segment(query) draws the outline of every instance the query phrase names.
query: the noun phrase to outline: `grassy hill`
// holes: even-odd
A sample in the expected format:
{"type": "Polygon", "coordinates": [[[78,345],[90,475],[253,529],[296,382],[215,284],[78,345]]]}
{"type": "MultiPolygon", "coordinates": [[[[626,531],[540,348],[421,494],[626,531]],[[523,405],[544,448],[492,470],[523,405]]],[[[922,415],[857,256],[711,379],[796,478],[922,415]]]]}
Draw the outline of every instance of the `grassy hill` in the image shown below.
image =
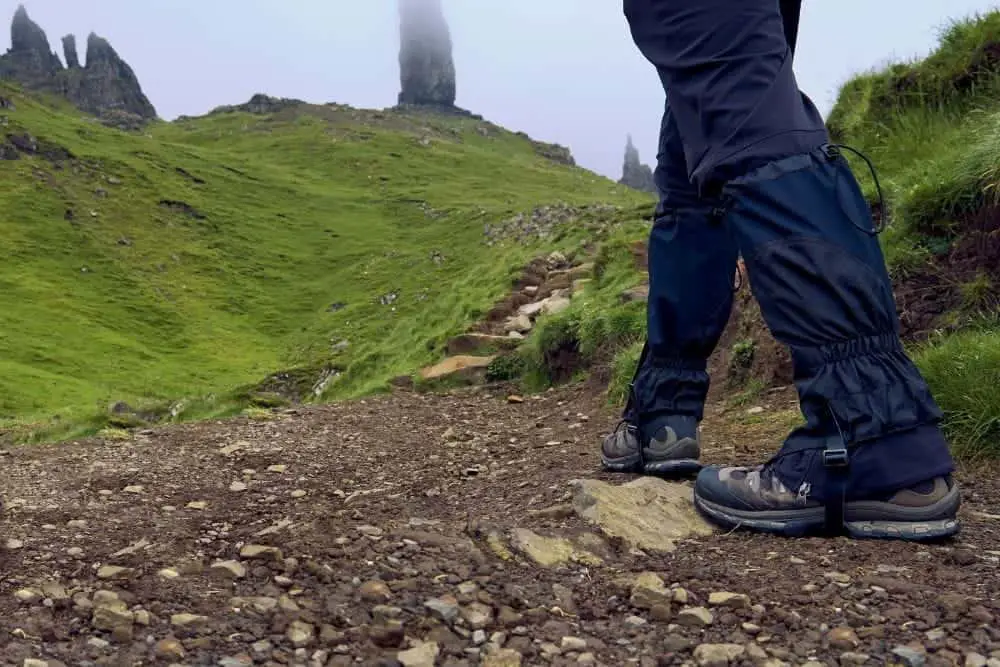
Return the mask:
{"type": "Polygon", "coordinates": [[[475,118],[396,111],[363,111],[336,105],[295,105],[268,115],[228,110],[128,132],[106,127],[60,101],[33,97],[5,85],[0,92],[14,107],[0,110],[6,142],[0,148],[0,239],[8,255],[0,268],[0,426],[13,438],[67,436],[104,426],[111,405],[122,400],[136,409],[196,416],[234,409],[239,391],[285,369],[304,369],[303,382],[326,378],[325,397],[349,396],[384,388],[388,380],[439,358],[442,342],[465,328],[508,290],[516,268],[543,249],[575,250],[588,232],[579,218],[600,219],[602,225],[644,212],[649,199],[585,170],[556,162],[552,148],[475,118]],[[487,243],[484,228],[541,205],[557,203],[572,207],[576,219],[548,237],[525,242],[487,243]]]}

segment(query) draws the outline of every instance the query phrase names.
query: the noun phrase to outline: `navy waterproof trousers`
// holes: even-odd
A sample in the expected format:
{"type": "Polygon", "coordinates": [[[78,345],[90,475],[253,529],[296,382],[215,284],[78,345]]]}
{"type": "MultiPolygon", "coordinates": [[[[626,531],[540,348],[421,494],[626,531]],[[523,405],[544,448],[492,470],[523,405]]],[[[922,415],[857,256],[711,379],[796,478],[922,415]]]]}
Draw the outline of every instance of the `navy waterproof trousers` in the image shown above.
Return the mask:
{"type": "Polygon", "coordinates": [[[636,45],[657,70],[667,96],[655,174],[660,200],[649,242],[650,288],[647,350],[638,368],[627,416],[648,439],[670,413],[701,417],[708,386],[706,363],[730,315],[736,255],[743,254],[763,316],[775,337],[791,349],[805,426],[793,432],[771,464],[786,486],[823,498],[832,466],[849,460],[852,495],[866,496],[893,491],[952,471],[952,460],[938,425],[941,414],[921,376],[901,347],[891,286],[868,207],[846,161],[830,143],[822,117],[810,99],[799,90],[791,65],[800,4],[795,0],[624,0],[625,13],[636,45]]]}

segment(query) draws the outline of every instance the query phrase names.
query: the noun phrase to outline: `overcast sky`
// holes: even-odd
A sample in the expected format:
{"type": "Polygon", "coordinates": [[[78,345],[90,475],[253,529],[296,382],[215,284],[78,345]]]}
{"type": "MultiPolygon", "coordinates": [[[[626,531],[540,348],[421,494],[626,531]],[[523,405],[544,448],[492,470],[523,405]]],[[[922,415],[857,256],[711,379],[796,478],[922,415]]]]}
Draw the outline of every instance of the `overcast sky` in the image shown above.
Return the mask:
{"type": "MultiPolygon", "coordinates": [[[[86,36],[91,30],[105,37],[136,71],[146,93],[163,119],[205,113],[217,105],[243,102],[256,92],[320,102],[330,101],[377,108],[394,105],[399,88],[396,0],[24,0],[29,15],[46,30],[53,49],[61,55],[60,36],[75,32],[83,60],[86,36]]],[[[568,145],[581,165],[617,179],[620,175],[626,133],[632,133],[644,161],[653,161],[664,94],[650,65],[638,54],[629,36],[620,0],[444,0],[453,37],[458,78],[458,104],[508,128],[525,131],[536,138],[568,145]]],[[[801,87],[828,113],[840,84],[852,74],[894,60],[927,54],[947,21],[998,7],[999,2],[983,0],[805,0],[796,67],[801,87]]],[[[18,0],[0,0],[0,16],[12,17],[18,0]]],[[[9,48],[9,32],[0,45],[9,48]]]]}

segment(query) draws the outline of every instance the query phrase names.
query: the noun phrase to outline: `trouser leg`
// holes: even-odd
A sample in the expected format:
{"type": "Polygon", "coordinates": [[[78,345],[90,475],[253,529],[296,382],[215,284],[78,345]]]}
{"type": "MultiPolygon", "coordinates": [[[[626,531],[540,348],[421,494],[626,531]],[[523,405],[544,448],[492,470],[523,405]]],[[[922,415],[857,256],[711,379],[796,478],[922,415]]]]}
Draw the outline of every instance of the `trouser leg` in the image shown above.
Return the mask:
{"type": "Polygon", "coordinates": [[[791,489],[809,489],[812,496],[823,499],[830,480],[843,474],[835,468],[840,450],[849,449],[851,493],[860,496],[885,492],[952,471],[950,453],[937,425],[941,415],[917,369],[902,349],[891,286],[867,206],[847,163],[830,148],[822,119],[812,102],[798,90],[778,0],[625,0],[625,10],[637,45],[658,70],[677,123],[690,178],[703,196],[723,196],[728,212],[726,217],[748,268],[751,286],[773,335],[791,348],[801,409],[808,423],[790,436],[772,466],[784,484],[791,489]]]}

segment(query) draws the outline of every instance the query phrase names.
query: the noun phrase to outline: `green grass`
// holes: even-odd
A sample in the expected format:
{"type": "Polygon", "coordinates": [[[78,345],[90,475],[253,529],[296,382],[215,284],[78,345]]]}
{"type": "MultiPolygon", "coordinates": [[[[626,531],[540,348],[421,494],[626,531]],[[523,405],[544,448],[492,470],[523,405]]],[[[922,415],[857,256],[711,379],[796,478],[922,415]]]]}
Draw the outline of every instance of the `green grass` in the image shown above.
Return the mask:
{"type": "Polygon", "coordinates": [[[0,426],[16,439],[71,437],[103,428],[110,404],[124,400],[134,407],[152,402],[182,418],[241,412],[249,388],[276,371],[299,368],[333,373],[322,398],[342,398],[383,390],[388,380],[438,360],[445,340],[462,331],[507,292],[519,266],[541,251],[575,249],[588,231],[568,223],[550,240],[486,245],[483,228],[544,204],[611,205],[610,212],[592,214],[596,222],[648,199],[590,172],[544,160],[529,139],[473,118],[358,110],[340,106],[306,106],[265,116],[228,112],[149,126],[142,134],[106,128],[64,104],[3,87],[0,94],[13,100],[17,109],[7,112],[6,134],[31,133],[41,144],[69,150],[74,159],[53,161],[38,154],[0,163],[0,238],[8,254],[0,272],[0,426]]]}
{"type": "Polygon", "coordinates": [[[955,454],[963,459],[972,460],[986,456],[996,457],[1000,452],[1000,349],[1000,326],[995,326],[965,331],[942,338],[916,352],[915,360],[932,388],[936,399],[947,415],[946,428],[952,441],[955,454]]]}

